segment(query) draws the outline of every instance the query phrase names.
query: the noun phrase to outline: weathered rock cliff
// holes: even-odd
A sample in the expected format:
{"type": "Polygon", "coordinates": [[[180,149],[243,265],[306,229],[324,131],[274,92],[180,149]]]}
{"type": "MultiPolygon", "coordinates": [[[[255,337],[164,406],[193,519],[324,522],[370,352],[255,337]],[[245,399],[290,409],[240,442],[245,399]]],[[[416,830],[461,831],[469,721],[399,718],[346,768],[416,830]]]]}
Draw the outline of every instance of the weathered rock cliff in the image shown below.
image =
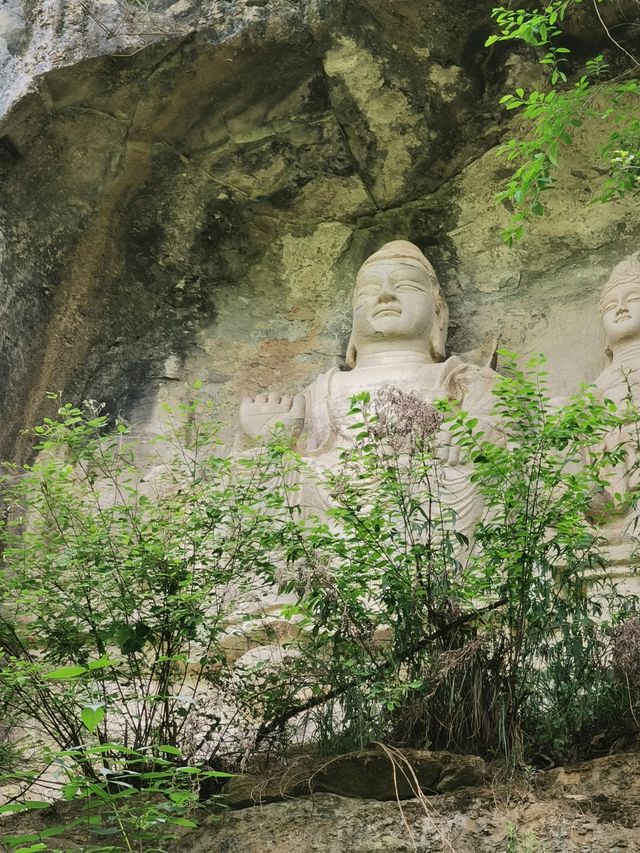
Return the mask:
{"type": "MultiPolygon", "coordinates": [[[[0,155],[2,252],[0,290],[0,452],[25,452],[17,433],[42,413],[44,392],[59,389],[72,398],[93,397],[141,421],[151,417],[158,390],[171,397],[175,379],[203,378],[206,391],[223,402],[273,385],[295,390],[343,355],[350,281],[363,256],[386,239],[403,236],[417,242],[434,260],[452,310],[451,349],[462,353],[494,336],[522,352],[547,350],[559,392],[595,376],[603,363],[596,293],[610,265],[637,246],[640,212],[633,200],[604,207],[588,207],[596,175],[586,154],[599,143],[587,126],[551,205],[553,216],[540,222],[515,252],[500,244],[498,233],[507,216],[491,200],[505,169],[494,153],[507,121],[496,101],[514,79],[534,79],[540,69],[526,53],[483,49],[493,0],[232,0],[228,2],[89,0],[7,0],[0,10],[1,110],[0,155]]],[[[572,35],[577,57],[599,36],[586,15],[584,27],[572,35]]]]}

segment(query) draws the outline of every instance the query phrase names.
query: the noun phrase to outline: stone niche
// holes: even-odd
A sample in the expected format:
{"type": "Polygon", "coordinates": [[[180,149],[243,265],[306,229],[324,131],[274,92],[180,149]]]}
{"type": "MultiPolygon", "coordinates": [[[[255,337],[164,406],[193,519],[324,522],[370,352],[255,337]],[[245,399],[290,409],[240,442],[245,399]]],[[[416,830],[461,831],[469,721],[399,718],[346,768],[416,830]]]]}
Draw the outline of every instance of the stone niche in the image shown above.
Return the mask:
{"type": "MultiPolygon", "coordinates": [[[[493,0],[234,0],[212,3],[159,0],[128,14],[116,0],[10,3],[0,15],[0,109],[1,251],[0,262],[0,452],[24,459],[30,448],[19,432],[47,411],[45,392],[60,389],[68,400],[103,399],[111,412],[124,414],[143,430],[153,427],[159,400],[178,400],[186,383],[201,378],[205,392],[221,404],[224,421],[233,424],[239,399],[274,387],[295,393],[344,357],[349,324],[349,296],[355,272],[368,254],[390,239],[410,239],[431,259],[451,310],[449,353],[483,355],[493,340],[524,355],[546,352],[554,394],[563,395],[599,375],[605,360],[597,297],[611,267],[638,247],[640,209],[633,199],[605,206],[589,205],[598,177],[590,156],[600,142],[593,128],[585,125],[563,167],[558,191],[549,195],[549,212],[514,250],[501,243],[499,233],[509,215],[492,200],[507,172],[494,150],[511,129],[498,100],[517,81],[535,80],[541,69],[528,53],[507,48],[484,49],[493,0]]],[[[575,47],[593,49],[593,25],[571,35],[575,47]]]]}

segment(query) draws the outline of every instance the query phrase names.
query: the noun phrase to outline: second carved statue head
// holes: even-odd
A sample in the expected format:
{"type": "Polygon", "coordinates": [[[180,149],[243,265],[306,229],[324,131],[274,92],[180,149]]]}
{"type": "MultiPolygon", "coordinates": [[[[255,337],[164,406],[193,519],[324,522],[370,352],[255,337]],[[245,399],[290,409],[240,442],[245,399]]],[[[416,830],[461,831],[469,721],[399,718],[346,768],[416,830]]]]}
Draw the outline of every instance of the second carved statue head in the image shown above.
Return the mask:
{"type": "Polygon", "coordinates": [[[422,353],[432,362],[444,360],[448,321],[448,309],[433,267],[418,247],[408,241],[396,240],[385,244],[365,261],[358,272],[352,298],[353,322],[346,360],[349,367],[355,367],[364,354],[372,352],[387,352],[409,350],[422,353]]]}
{"type": "Polygon", "coordinates": [[[634,255],[615,266],[605,284],[600,301],[607,354],[610,358],[621,347],[632,341],[640,341],[640,255],[634,255]]]}

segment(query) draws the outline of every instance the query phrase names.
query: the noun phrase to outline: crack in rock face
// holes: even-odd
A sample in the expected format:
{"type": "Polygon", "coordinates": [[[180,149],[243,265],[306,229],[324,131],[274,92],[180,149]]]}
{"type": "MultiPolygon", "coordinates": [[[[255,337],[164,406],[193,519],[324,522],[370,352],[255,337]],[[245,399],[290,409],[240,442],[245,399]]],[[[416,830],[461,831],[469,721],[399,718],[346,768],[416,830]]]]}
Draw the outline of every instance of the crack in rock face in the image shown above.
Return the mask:
{"type": "MultiPolygon", "coordinates": [[[[493,150],[508,131],[507,118],[497,104],[520,54],[483,50],[493,3],[404,0],[224,2],[208,6],[187,0],[153,2],[127,11],[115,0],[92,2],[47,0],[9,1],[0,10],[1,114],[0,323],[0,453],[24,459],[30,447],[20,432],[47,412],[46,391],[61,390],[66,399],[106,401],[108,410],[146,424],[154,420],[158,399],[178,399],[184,381],[203,379],[205,392],[223,404],[274,386],[294,392],[344,357],[352,280],[363,258],[387,240],[406,237],[419,245],[435,265],[451,308],[450,349],[467,353],[497,336],[504,345],[523,351],[546,350],[559,393],[596,376],[603,364],[596,295],[611,266],[636,246],[640,216],[632,202],[585,211],[593,174],[566,168],[551,213],[515,252],[500,244],[499,232],[509,215],[491,201],[504,176],[493,150]],[[567,334],[560,332],[568,310],[580,319],[567,334]]],[[[586,163],[600,141],[588,128],[576,142],[576,162],[586,163]]]]}

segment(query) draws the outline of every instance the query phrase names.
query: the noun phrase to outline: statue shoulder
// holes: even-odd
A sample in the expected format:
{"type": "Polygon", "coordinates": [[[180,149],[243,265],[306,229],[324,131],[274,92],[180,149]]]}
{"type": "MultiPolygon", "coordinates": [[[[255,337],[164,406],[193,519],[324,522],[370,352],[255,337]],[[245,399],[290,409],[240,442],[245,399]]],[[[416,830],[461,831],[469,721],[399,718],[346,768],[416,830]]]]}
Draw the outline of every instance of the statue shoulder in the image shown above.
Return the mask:
{"type": "Polygon", "coordinates": [[[637,401],[640,395],[640,384],[637,371],[634,367],[617,364],[611,364],[606,367],[595,380],[594,385],[596,396],[604,399],[608,398],[619,404],[626,399],[632,399],[637,401]]]}
{"type": "Polygon", "coordinates": [[[332,379],[341,371],[336,367],[332,367],[327,371],[318,375],[302,392],[306,396],[312,399],[321,398],[326,399],[332,379]]]}
{"type": "Polygon", "coordinates": [[[608,364],[597,377],[594,382],[594,387],[598,395],[604,397],[611,388],[620,382],[620,371],[608,364]]]}

